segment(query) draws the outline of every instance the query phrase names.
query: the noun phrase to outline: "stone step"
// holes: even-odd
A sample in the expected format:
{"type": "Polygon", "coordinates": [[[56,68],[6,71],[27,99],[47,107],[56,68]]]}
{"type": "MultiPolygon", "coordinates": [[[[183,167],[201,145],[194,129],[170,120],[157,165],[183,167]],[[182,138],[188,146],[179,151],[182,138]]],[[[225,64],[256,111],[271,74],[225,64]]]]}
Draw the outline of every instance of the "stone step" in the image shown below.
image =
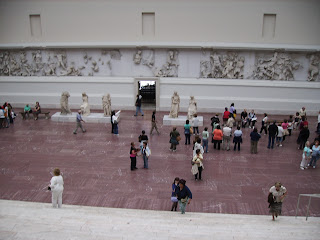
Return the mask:
{"type": "Polygon", "coordinates": [[[186,239],[289,239],[293,240],[298,239],[319,239],[320,233],[320,218],[310,217],[307,222],[304,217],[292,217],[282,216],[278,217],[276,221],[271,221],[271,216],[259,215],[246,215],[224,214],[202,213],[193,213],[187,212],[184,216],[179,212],[108,208],[94,207],[71,205],[65,205],[60,209],[53,209],[49,203],[42,203],[4,200],[0,200],[0,239],[46,239],[46,240],[67,239],[186,239]]]}

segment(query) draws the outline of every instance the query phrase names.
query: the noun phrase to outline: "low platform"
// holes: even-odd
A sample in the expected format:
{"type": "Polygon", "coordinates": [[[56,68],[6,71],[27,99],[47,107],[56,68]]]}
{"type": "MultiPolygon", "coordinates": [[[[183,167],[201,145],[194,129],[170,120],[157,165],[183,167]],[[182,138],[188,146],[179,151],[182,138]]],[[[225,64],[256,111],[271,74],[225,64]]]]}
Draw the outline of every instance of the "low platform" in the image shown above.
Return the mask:
{"type": "Polygon", "coordinates": [[[179,212],[142,210],[113,208],[92,207],[72,205],[63,205],[61,209],[55,209],[48,203],[0,200],[0,239],[28,240],[39,239],[53,240],[60,239],[76,239],[80,240],[95,239],[99,240],[112,239],[171,239],[186,239],[235,239],[239,240],[274,239],[288,239],[292,240],[319,239],[320,233],[320,218],[310,217],[307,222],[304,217],[294,217],[280,216],[274,221],[271,220],[271,216],[261,215],[248,215],[201,213],[187,212],[183,215],[179,212]]]}
{"type": "MultiPolygon", "coordinates": [[[[92,113],[88,116],[82,116],[83,120],[88,123],[110,123],[111,125],[111,121],[110,118],[112,117],[105,117],[103,113],[92,113]]],[[[75,122],[77,113],[76,112],[72,112],[72,114],[65,115],[61,115],[60,112],[56,112],[55,114],[51,116],[51,120],[57,122],[75,122]]]]}
{"type": "MultiPolygon", "coordinates": [[[[178,118],[170,118],[169,115],[164,115],[163,120],[163,125],[172,126],[184,126],[186,122],[187,118],[187,116],[178,116],[178,118]]],[[[199,120],[199,126],[203,126],[203,116],[199,116],[197,117],[199,120]]],[[[190,120],[190,125],[193,126],[192,120],[191,122],[190,120]]]]}

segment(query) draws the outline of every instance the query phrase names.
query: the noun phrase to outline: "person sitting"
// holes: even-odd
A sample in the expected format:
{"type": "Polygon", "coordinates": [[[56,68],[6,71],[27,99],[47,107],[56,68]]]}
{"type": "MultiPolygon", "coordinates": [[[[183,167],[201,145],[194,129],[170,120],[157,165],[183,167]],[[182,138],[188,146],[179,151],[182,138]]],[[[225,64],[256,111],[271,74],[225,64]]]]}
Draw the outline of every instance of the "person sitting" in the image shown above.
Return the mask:
{"type": "Polygon", "coordinates": [[[257,120],[257,118],[253,109],[248,115],[249,127],[250,128],[252,127],[253,129],[257,120]],[[251,127],[250,125],[251,123],[251,127]]]}
{"type": "Polygon", "coordinates": [[[35,119],[33,120],[38,120],[38,114],[41,113],[41,108],[39,102],[36,102],[35,109],[34,107],[35,119]]]}
{"type": "Polygon", "coordinates": [[[244,110],[241,114],[241,118],[242,128],[246,128],[245,127],[248,121],[248,114],[245,108],[244,110]]]}
{"type": "Polygon", "coordinates": [[[24,108],[25,117],[26,116],[28,116],[28,120],[30,117],[30,113],[32,113],[31,107],[27,104],[24,108]]]}

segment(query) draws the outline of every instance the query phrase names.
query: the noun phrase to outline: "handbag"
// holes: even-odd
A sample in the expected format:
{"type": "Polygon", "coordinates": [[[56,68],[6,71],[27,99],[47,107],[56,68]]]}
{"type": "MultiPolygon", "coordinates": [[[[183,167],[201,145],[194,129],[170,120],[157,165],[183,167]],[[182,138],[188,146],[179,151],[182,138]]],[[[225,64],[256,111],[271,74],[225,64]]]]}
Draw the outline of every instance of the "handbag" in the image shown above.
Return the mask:
{"type": "Polygon", "coordinates": [[[178,200],[176,196],[172,196],[171,199],[172,202],[178,202],[178,200]]]}
{"type": "Polygon", "coordinates": [[[176,139],[178,142],[181,140],[181,136],[177,136],[176,139]]]}
{"type": "Polygon", "coordinates": [[[193,130],[191,126],[189,132],[190,130],[190,134],[193,134],[193,130]]]}
{"type": "Polygon", "coordinates": [[[149,157],[151,154],[151,150],[149,148],[149,152],[147,151],[145,151],[147,157],[149,157]]]}

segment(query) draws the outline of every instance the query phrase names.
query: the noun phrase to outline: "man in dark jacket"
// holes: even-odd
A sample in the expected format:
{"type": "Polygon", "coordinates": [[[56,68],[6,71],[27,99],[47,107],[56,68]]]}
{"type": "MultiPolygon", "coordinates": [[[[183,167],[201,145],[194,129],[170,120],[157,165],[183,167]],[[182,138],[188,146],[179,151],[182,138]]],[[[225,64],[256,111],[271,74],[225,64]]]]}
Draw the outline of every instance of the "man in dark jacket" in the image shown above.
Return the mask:
{"type": "Polygon", "coordinates": [[[299,149],[303,149],[304,148],[307,141],[310,135],[310,132],[308,128],[308,125],[304,125],[302,129],[299,134],[297,141],[298,144],[300,144],[299,149]]]}
{"type": "Polygon", "coordinates": [[[136,112],[134,116],[138,116],[137,115],[140,110],[141,115],[144,116],[144,114],[141,108],[141,101],[142,97],[141,95],[137,95],[136,103],[135,104],[136,108],[136,112]]]}
{"type": "Polygon", "coordinates": [[[276,124],[276,121],[274,121],[272,125],[270,125],[268,129],[269,134],[268,147],[266,148],[270,149],[270,145],[272,141],[272,143],[271,149],[275,148],[274,147],[274,142],[275,138],[278,134],[278,128],[276,124]]]}

